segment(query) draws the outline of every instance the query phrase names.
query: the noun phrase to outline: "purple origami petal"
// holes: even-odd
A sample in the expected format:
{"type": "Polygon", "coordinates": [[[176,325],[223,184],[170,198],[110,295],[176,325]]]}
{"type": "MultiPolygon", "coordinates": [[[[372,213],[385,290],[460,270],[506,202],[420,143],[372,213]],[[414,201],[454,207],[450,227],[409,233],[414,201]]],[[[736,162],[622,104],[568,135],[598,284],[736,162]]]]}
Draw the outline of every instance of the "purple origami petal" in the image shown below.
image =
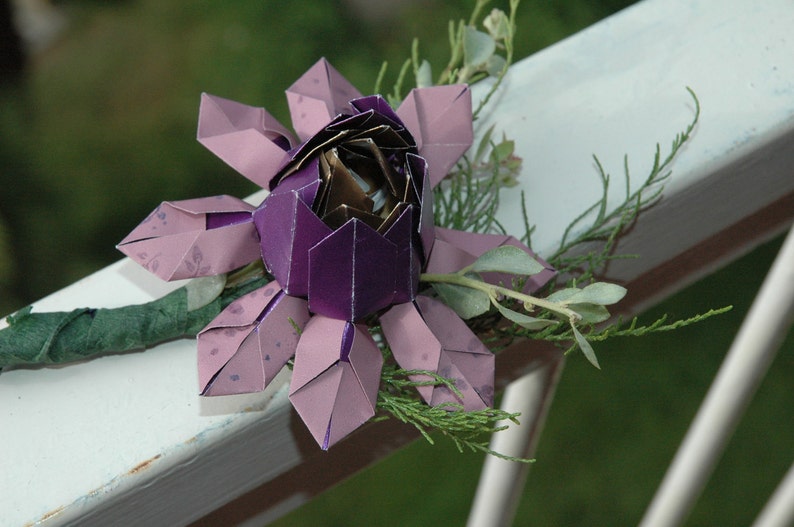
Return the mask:
{"type": "Polygon", "coordinates": [[[321,59],[297,80],[286,92],[289,107],[293,126],[300,139],[304,141],[319,131],[336,116],[343,113],[353,113],[348,101],[361,97],[361,93],[324,59],[321,59]]]}
{"type": "Polygon", "coordinates": [[[268,188],[270,180],[284,163],[289,159],[287,152],[294,141],[290,133],[273,117],[265,109],[253,107],[211,95],[202,94],[200,107],[197,137],[198,141],[245,177],[264,188],[268,188]]]}
{"type": "Polygon", "coordinates": [[[408,205],[398,218],[385,233],[384,237],[396,246],[396,254],[394,267],[395,277],[395,289],[392,303],[402,303],[412,301],[418,292],[420,274],[422,265],[419,250],[413,242],[415,232],[414,217],[417,208],[412,205],[408,205]]]}
{"type": "Polygon", "coordinates": [[[350,220],[312,248],[309,252],[309,289],[308,294],[310,311],[333,318],[351,321],[359,320],[391,304],[395,289],[395,262],[397,255],[397,246],[362,221],[355,218],[350,220]]]}
{"type": "Polygon", "coordinates": [[[319,158],[316,157],[304,166],[287,177],[281,180],[277,186],[271,192],[271,194],[279,194],[294,191],[296,191],[300,200],[311,207],[316,197],[321,185],[321,181],[319,177],[319,158]]]}
{"type": "MultiPolygon", "coordinates": [[[[426,273],[436,273],[441,274],[454,273],[471,264],[480,256],[489,250],[505,245],[511,245],[519,248],[526,252],[544,267],[543,271],[528,277],[523,290],[527,293],[535,292],[548,283],[556,274],[554,268],[547,262],[538,256],[525,245],[512,236],[506,235],[484,234],[472,233],[437,227],[435,244],[426,268],[426,273]]],[[[512,275],[500,273],[483,273],[483,279],[489,283],[496,284],[503,283],[509,287],[513,279],[512,275]]]]}
{"type": "Polygon", "coordinates": [[[429,177],[428,166],[427,161],[421,157],[410,154],[406,156],[408,169],[416,186],[415,191],[419,198],[420,206],[420,214],[417,227],[420,235],[422,246],[422,261],[426,262],[428,257],[431,253],[435,238],[435,229],[433,207],[433,192],[429,177]]]}
{"type": "Polygon", "coordinates": [[[471,92],[466,85],[451,85],[415,89],[410,92],[396,112],[399,117],[415,138],[419,154],[428,161],[431,186],[435,187],[448,173],[458,160],[472,144],[473,140],[471,92]]]}
{"type": "Polygon", "coordinates": [[[307,296],[309,289],[309,250],[319,242],[332,233],[332,229],[323,223],[300,198],[300,191],[296,190],[284,193],[275,193],[268,196],[263,203],[254,213],[254,221],[261,240],[261,254],[267,268],[291,296],[307,296]]]}
{"type": "MultiPolygon", "coordinates": [[[[460,318],[454,311],[441,302],[419,295],[414,302],[394,306],[380,317],[381,326],[397,363],[404,369],[422,369],[436,372],[443,377],[453,380],[463,397],[459,398],[455,393],[443,386],[421,386],[416,389],[426,402],[434,406],[450,403],[461,404],[466,411],[483,409],[493,404],[494,384],[494,356],[460,318]]],[[[430,380],[427,376],[417,375],[410,378],[417,381],[430,380]]]]}
{"type": "Polygon", "coordinates": [[[313,317],[304,328],[295,356],[295,364],[289,391],[289,399],[314,438],[323,449],[327,449],[374,416],[383,358],[377,346],[366,329],[345,321],[332,319],[319,315],[313,317]]]}
{"type": "Polygon", "coordinates": [[[198,361],[199,383],[202,395],[210,396],[257,392],[264,389],[294,354],[300,337],[296,328],[303,328],[309,320],[309,314],[306,300],[286,295],[275,281],[235,300],[198,334],[198,361]]]}
{"type": "Polygon", "coordinates": [[[259,259],[258,238],[252,219],[253,206],[231,196],[213,197],[163,203],[118,244],[118,249],[154,274],[165,280],[172,280],[225,273],[259,259]]]}

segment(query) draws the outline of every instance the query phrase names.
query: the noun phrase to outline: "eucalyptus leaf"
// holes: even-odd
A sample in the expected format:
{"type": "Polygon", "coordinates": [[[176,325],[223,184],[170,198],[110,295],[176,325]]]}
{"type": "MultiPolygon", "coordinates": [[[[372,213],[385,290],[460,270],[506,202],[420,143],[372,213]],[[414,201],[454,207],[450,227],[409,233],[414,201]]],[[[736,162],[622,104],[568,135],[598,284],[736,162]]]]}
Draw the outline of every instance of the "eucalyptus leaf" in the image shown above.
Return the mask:
{"type": "Polygon", "coordinates": [[[416,74],[416,83],[418,88],[423,88],[433,86],[432,69],[430,63],[426,60],[422,60],[421,64],[418,68],[416,74]]]}
{"type": "Polygon", "coordinates": [[[610,305],[620,301],[625,295],[627,291],[624,287],[614,284],[603,282],[597,282],[589,285],[582,289],[576,294],[567,299],[567,303],[610,305]]]}
{"type": "Polygon", "coordinates": [[[576,327],[571,325],[576,341],[584,355],[591,364],[600,370],[600,366],[597,359],[594,351],[592,347],[585,337],[580,333],[576,327]]]}
{"type": "Polygon", "coordinates": [[[496,44],[493,38],[489,35],[470,26],[466,26],[464,30],[464,67],[478,68],[486,63],[496,50],[496,44]]]}
{"type": "Polygon", "coordinates": [[[568,304],[567,307],[571,309],[581,316],[583,322],[593,324],[599,323],[609,319],[610,315],[609,311],[604,306],[595,304],[568,304]]]}
{"type": "Polygon", "coordinates": [[[504,11],[497,9],[493,9],[489,15],[483,20],[483,24],[486,28],[491,36],[496,40],[502,40],[508,37],[510,30],[509,18],[504,11]]]}
{"type": "Polygon", "coordinates": [[[514,153],[515,147],[515,142],[511,140],[504,139],[503,141],[495,145],[492,151],[492,154],[496,161],[500,163],[505,161],[511,157],[514,153]]]}
{"type": "Polygon", "coordinates": [[[454,284],[440,283],[431,284],[438,294],[442,301],[455,311],[464,320],[478,316],[485,313],[489,310],[491,304],[490,299],[487,293],[467,287],[454,284]]]}
{"type": "Polygon", "coordinates": [[[507,273],[515,275],[533,275],[542,271],[544,267],[528,254],[516,246],[506,245],[491,250],[484,253],[471,265],[470,270],[478,272],[498,272],[507,273]]]}
{"type": "Polygon", "coordinates": [[[485,66],[486,70],[490,76],[497,77],[504,71],[507,62],[501,55],[494,54],[486,61],[485,66]]]}
{"type": "Polygon", "coordinates": [[[540,330],[559,323],[558,321],[546,319],[541,319],[529,316],[519,312],[514,311],[499,304],[495,304],[497,308],[502,315],[509,320],[525,328],[532,330],[540,330]]]}
{"type": "Polygon", "coordinates": [[[546,299],[551,302],[560,303],[566,302],[569,299],[580,292],[581,290],[577,288],[566,288],[564,289],[560,289],[549,295],[546,299]]]}

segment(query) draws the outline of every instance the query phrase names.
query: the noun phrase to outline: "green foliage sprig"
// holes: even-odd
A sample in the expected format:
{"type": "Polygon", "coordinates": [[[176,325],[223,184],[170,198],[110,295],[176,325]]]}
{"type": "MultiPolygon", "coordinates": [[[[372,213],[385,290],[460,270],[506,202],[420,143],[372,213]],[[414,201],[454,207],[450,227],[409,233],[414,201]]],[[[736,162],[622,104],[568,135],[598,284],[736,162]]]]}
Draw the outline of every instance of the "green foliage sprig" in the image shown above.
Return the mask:
{"type": "MultiPolygon", "coordinates": [[[[460,392],[452,381],[430,371],[420,370],[403,370],[387,359],[391,357],[391,351],[386,347],[384,354],[387,360],[382,373],[381,389],[378,395],[377,408],[391,417],[416,428],[431,445],[435,443],[430,433],[436,432],[451,440],[459,451],[483,452],[506,460],[528,463],[533,460],[504,455],[489,448],[487,439],[490,434],[507,428],[507,422],[519,424],[518,413],[511,413],[497,408],[474,411],[462,411],[462,405],[450,403],[436,406],[430,406],[417,397],[416,388],[422,386],[443,386],[460,397],[460,392]],[[412,380],[418,376],[428,380],[412,380]]],[[[382,414],[375,421],[389,418],[382,414]]]]}
{"type": "Polygon", "coordinates": [[[437,186],[434,193],[435,213],[435,224],[454,229],[475,232],[506,232],[494,216],[498,208],[500,191],[504,188],[516,186],[521,166],[521,159],[515,155],[515,142],[504,137],[497,144],[493,138],[493,126],[484,133],[473,154],[462,159],[457,169],[437,186]]]}
{"type": "Polygon", "coordinates": [[[564,231],[558,248],[549,256],[549,260],[562,275],[578,270],[579,281],[591,278],[594,272],[602,268],[611,259],[618,257],[613,254],[616,241],[636,220],[640,213],[657,203],[660,199],[665,183],[671,175],[670,166],[684,145],[690,138],[699,120],[701,110],[699,101],[693,90],[686,87],[693,101],[695,111],[692,119],[683,131],[676,135],[666,156],[663,159],[660,146],[657,142],[652,166],[647,176],[637,189],[632,189],[627,155],[624,159],[624,173],[625,195],[624,200],[610,211],[608,207],[608,194],[612,177],[606,172],[597,156],[593,156],[602,186],[601,197],[572,221],[564,231]],[[576,254],[577,250],[591,243],[600,243],[600,249],[586,251],[582,254],[576,254]],[[582,224],[596,211],[596,216],[588,226],[582,224]]]}
{"type": "MultiPolygon", "coordinates": [[[[514,51],[514,38],[516,30],[515,18],[520,0],[509,0],[509,13],[494,8],[487,16],[482,17],[482,12],[490,0],[477,0],[468,21],[450,21],[448,27],[450,50],[450,58],[437,80],[433,81],[432,65],[426,60],[420,58],[418,38],[412,41],[411,57],[405,60],[401,67],[391,91],[385,96],[393,107],[399,106],[403,98],[403,86],[410,70],[413,74],[416,87],[464,83],[472,84],[492,76],[494,81],[473,113],[474,120],[487,104],[501,83],[513,61],[514,51]],[[485,32],[476,27],[479,20],[485,32]]],[[[381,93],[384,79],[388,68],[388,63],[384,61],[377,77],[374,88],[374,93],[381,93]]]]}

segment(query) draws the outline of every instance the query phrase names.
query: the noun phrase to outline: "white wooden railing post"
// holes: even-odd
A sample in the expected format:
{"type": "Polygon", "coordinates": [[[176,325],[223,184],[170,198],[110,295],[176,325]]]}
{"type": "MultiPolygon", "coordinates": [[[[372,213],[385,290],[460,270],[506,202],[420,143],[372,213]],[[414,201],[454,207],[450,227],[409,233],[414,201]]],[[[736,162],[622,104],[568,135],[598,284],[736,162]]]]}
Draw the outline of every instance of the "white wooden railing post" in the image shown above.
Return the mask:
{"type": "Polygon", "coordinates": [[[672,527],[682,524],[700,494],[751,398],[776,354],[794,319],[794,229],[792,229],[779,253],[734,342],[642,522],[640,527],[672,527]]]}

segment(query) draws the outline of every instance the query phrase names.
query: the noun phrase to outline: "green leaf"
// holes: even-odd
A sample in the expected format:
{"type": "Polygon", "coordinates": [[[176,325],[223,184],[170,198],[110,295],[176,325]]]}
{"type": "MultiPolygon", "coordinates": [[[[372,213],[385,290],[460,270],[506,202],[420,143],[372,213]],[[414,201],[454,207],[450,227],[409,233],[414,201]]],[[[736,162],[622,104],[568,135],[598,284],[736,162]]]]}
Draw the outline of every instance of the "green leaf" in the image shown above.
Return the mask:
{"type": "Polygon", "coordinates": [[[506,60],[502,56],[494,54],[487,60],[485,66],[486,70],[490,76],[497,77],[501,74],[507,64],[506,60]]]}
{"type": "Polygon", "coordinates": [[[490,126],[483,135],[477,148],[476,153],[474,159],[474,163],[480,163],[482,160],[488,147],[490,146],[491,142],[491,137],[494,130],[495,125],[490,126]]]}
{"type": "Polygon", "coordinates": [[[621,300],[625,295],[627,291],[624,287],[614,284],[603,282],[597,282],[587,286],[576,294],[567,299],[568,303],[586,304],[609,305],[613,304],[621,300]]]}
{"type": "Polygon", "coordinates": [[[509,245],[505,245],[491,250],[483,254],[471,265],[470,270],[478,272],[500,272],[518,275],[533,275],[542,271],[544,267],[528,254],[517,247],[509,245]]]}
{"type": "Polygon", "coordinates": [[[499,311],[505,318],[525,328],[532,330],[540,330],[552,325],[558,324],[560,322],[553,320],[535,318],[505,307],[497,303],[496,306],[499,311]]]}
{"type": "Polygon", "coordinates": [[[581,316],[583,322],[593,324],[599,323],[609,319],[610,315],[609,311],[604,306],[595,304],[568,304],[568,307],[581,316]]]}
{"type": "Polygon", "coordinates": [[[564,288],[556,291],[548,296],[546,300],[557,303],[564,303],[570,298],[579,293],[581,290],[577,288],[564,288]]]}
{"type": "Polygon", "coordinates": [[[478,316],[485,313],[489,310],[491,304],[490,299],[487,293],[467,287],[454,284],[440,283],[433,283],[432,285],[444,303],[454,310],[464,320],[478,316]]]}
{"type": "Polygon", "coordinates": [[[464,30],[464,67],[477,68],[485,64],[494,53],[496,49],[496,44],[494,40],[491,36],[476,29],[470,26],[466,26],[464,30]]]}
{"type": "Polygon", "coordinates": [[[591,364],[600,370],[600,367],[594,351],[591,345],[586,339],[578,330],[574,325],[571,325],[576,341],[584,355],[591,364]]]}
{"type": "Polygon", "coordinates": [[[489,15],[483,20],[483,24],[486,28],[491,36],[496,40],[502,40],[508,37],[510,33],[510,26],[508,16],[501,10],[497,9],[493,9],[489,15]]]}
{"type": "Polygon", "coordinates": [[[432,69],[430,63],[426,60],[422,60],[421,64],[417,70],[416,75],[416,84],[418,88],[421,88],[433,86],[432,69]]]}
{"type": "Polygon", "coordinates": [[[509,157],[513,155],[515,147],[514,141],[505,139],[500,143],[495,145],[492,151],[492,155],[493,155],[496,161],[500,163],[506,161],[509,157]]]}

